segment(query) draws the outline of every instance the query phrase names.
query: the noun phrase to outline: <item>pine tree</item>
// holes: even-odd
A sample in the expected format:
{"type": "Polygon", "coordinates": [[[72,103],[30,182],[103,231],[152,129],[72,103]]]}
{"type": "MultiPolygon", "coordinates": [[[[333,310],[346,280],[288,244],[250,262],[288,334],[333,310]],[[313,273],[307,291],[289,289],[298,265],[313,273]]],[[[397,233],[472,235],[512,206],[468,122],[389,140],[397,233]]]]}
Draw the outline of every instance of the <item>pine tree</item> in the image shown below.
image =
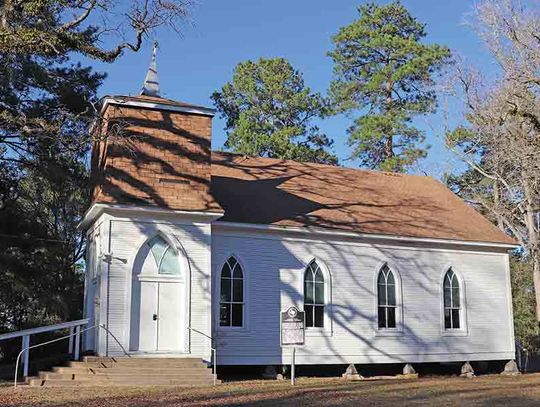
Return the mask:
{"type": "Polygon", "coordinates": [[[433,77],[450,59],[450,50],[442,45],[421,43],[426,35],[425,26],[417,21],[398,0],[382,7],[373,3],[358,7],[360,17],[348,26],[342,27],[332,39],[336,49],[328,53],[334,60],[334,78],[331,84],[330,91],[337,112],[356,112],[360,114],[349,129],[349,144],[353,148],[352,157],[359,159],[362,166],[385,170],[402,172],[427,154],[424,133],[413,124],[414,117],[435,111],[436,105],[436,95],[433,77]]]}
{"type": "Polygon", "coordinates": [[[338,158],[327,150],[332,146],[332,141],[311,123],[315,118],[324,116],[328,112],[327,102],[320,94],[312,92],[304,83],[301,73],[293,68],[288,61],[282,58],[274,59],[261,59],[257,62],[249,61],[239,63],[235,68],[232,81],[225,84],[220,92],[216,92],[211,96],[217,108],[226,121],[227,140],[225,146],[236,152],[252,156],[262,156],[302,161],[335,164],[338,158]]]}
{"type": "Polygon", "coordinates": [[[97,91],[105,76],[74,61],[81,56],[112,63],[126,50],[138,51],[146,34],[158,26],[172,24],[185,15],[184,0],[159,0],[120,2],[105,0],[66,1],[62,0],[2,0],[0,4],[0,331],[15,329],[78,318],[82,310],[82,284],[80,264],[84,251],[84,240],[77,226],[88,204],[88,174],[85,166],[90,145],[89,126],[97,118],[99,101],[97,91]],[[110,36],[118,26],[132,42],[121,40],[110,48],[103,48],[104,36],[109,35],[108,45],[115,41],[110,36]],[[117,14],[118,7],[123,7],[125,13],[117,14]],[[106,25],[92,26],[97,21],[106,25]]]}

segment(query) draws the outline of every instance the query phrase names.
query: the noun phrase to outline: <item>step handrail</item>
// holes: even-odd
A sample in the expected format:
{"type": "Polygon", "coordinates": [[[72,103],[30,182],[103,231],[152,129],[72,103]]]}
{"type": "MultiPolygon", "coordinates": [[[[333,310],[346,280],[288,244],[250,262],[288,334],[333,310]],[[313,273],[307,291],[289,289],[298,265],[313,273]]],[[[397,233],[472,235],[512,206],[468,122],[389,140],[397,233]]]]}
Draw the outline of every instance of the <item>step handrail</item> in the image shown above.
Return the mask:
{"type": "Polygon", "coordinates": [[[63,329],[70,328],[77,326],[85,325],[89,322],[89,318],[75,321],[65,322],[56,324],[26,329],[18,331],[5,333],[0,335],[0,341],[19,337],[23,336],[27,336],[35,334],[63,329]]]}
{"type": "Polygon", "coordinates": [[[214,387],[217,383],[217,349],[212,346],[214,341],[214,339],[210,336],[188,325],[187,329],[191,331],[195,332],[209,339],[210,339],[211,343],[212,361],[213,379],[213,381],[214,387]]]}
{"type": "MultiPolygon", "coordinates": [[[[68,353],[73,355],[74,359],[78,359],[79,355],[80,341],[80,330],[82,326],[86,326],[90,320],[87,318],[79,320],[64,322],[56,324],[31,328],[18,331],[5,333],[0,335],[0,341],[21,337],[22,337],[22,350],[30,346],[30,341],[31,335],[36,334],[61,330],[69,328],[72,335],[75,331],[74,339],[71,335],[69,339],[68,353]],[[75,350],[73,353],[74,345],[74,340],[75,338],[75,350]]],[[[29,352],[24,353],[22,362],[24,367],[23,374],[26,378],[28,376],[29,356],[29,352]]]]}
{"type": "Polygon", "coordinates": [[[51,340],[23,348],[19,353],[16,360],[14,380],[14,388],[17,388],[18,369],[20,358],[23,353],[27,352],[31,349],[46,345],[52,343],[60,341],[65,339],[70,338],[75,335],[79,335],[84,332],[97,328],[101,328],[105,330],[108,334],[112,336],[113,338],[121,348],[126,356],[131,357],[131,356],[125,349],[112,332],[103,324],[101,325],[97,324],[90,327],[80,330],[78,330],[62,337],[51,340]]]}

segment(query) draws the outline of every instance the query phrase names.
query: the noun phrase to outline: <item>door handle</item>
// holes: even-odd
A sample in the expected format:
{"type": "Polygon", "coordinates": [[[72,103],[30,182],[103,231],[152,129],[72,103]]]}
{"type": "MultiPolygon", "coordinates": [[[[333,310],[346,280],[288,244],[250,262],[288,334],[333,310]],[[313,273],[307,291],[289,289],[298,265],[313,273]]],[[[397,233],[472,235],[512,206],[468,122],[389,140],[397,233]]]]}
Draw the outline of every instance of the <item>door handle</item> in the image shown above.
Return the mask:
{"type": "Polygon", "coordinates": [[[152,316],[153,321],[157,321],[158,317],[157,314],[153,314],[153,318],[152,316]]]}

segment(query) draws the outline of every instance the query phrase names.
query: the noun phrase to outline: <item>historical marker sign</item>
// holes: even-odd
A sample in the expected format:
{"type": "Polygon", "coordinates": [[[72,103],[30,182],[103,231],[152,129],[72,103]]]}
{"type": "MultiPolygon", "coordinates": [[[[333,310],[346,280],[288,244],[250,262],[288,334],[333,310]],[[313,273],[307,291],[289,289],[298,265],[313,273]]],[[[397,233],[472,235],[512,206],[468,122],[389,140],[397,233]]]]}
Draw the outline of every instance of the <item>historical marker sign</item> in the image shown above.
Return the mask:
{"type": "Polygon", "coordinates": [[[293,346],[304,345],[305,339],[305,312],[299,310],[293,306],[286,311],[281,313],[281,346],[293,346]]]}

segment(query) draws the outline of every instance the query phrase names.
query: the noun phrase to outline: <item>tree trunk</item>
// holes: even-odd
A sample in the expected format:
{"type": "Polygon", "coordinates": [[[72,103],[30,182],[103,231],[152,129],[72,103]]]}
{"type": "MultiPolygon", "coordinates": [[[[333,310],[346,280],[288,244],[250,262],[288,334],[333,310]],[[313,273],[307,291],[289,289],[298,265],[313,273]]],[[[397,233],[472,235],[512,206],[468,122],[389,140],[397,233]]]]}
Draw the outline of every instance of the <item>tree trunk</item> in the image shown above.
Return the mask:
{"type": "Polygon", "coordinates": [[[11,6],[11,0],[0,0],[0,29],[6,30],[8,27],[8,17],[11,6]]]}
{"type": "Polygon", "coordinates": [[[540,330],[540,259],[537,253],[536,256],[532,258],[533,266],[533,280],[535,293],[536,307],[536,311],[537,323],[540,330]]]}
{"type": "Polygon", "coordinates": [[[537,226],[535,217],[537,212],[534,209],[534,194],[532,193],[533,189],[531,188],[527,178],[523,176],[522,183],[525,200],[525,205],[524,222],[527,229],[529,245],[529,251],[533,265],[533,278],[536,303],[536,315],[539,328],[540,328],[540,233],[537,226]]]}
{"type": "Polygon", "coordinates": [[[393,145],[393,137],[392,135],[388,135],[386,138],[385,145],[385,151],[386,159],[391,158],[394,156],[393,145]]]}
{"type": "MultiPolygon", "coordinates": [[[[385,160],[394,157],[393,142],[393,131],[392,127],[387,129],[388,133],[385,142],[385,156],[386,154],[385,160]]],[[[392,111],[391,110],[393,103],[392,95],[393,83],[391,79],[388,80],[386,91],[386,112],[392,111]]]]}
{"type": "Polygon", "coordinates": [[[500,230],[504,232],[504,222],[503,217],[499,214],[500,194],[499,185],[499,181],[494,179],[493,184],[493,194],[494,204],[497,211],[496,212],[496,217],[497,225],[500,230]]]}

